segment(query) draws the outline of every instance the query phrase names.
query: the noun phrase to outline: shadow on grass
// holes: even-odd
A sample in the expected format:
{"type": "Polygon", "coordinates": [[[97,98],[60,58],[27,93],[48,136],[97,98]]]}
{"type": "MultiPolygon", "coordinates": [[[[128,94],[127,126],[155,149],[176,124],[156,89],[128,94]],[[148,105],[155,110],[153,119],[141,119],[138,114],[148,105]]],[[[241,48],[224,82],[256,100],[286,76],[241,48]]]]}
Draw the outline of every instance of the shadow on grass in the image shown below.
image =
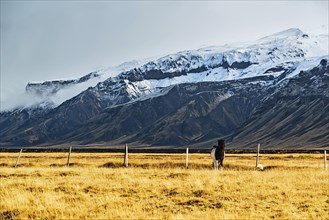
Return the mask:
{"type": "Polygon", "coordinates": [[[117,168],[124,167],[123,164],[110,162],[108,162],[98,167],[111,168],[117,168]]]}
{"type": "Polygon", "coordinates": [[[70,163],[69,166],[66,165],[68,164],[50,164],[50,167],[86,167],[88,166],[87,164],[79,163],[70,163]]]}
{"type": "Polygon", "coordinates": [[[33,173],[25,174],[21,173],[5,174],[0,174],[0,178],[8,178],[12,177],[16,178],[16,177],[20,178],[33,177],[41,177],[42,175],[38,172],[31,172],[33,173]]]}
{"type": "Polygon", "coordinates": [[[0,163],[0,167],[9,167],[14,166],[12,164],[4,163],[0,163]]]}
{"type": "MultiPolygon", "coordinates": [[[[37,165],[33,163],[21,163],[23,164],[18,164],[17,167],[34,167],[37,165]]],[[[15,168],[15,165],[9,164],[8,163],[7,167],[11,167],[15,168]]]]}
{"type": "MultiPolygon", "coordinates": [[[[153,169],[186,169],[186,164],[184,163],[172,162],[162,162],[158,163],[138,163],[140,164],[133,163],[129,164],[128,168],[132,168],[153,169]]],[[[254,167],[250,166],[241,165],[237,165],[227,164],[228,165],[224,165],[224,170],[247,171],[254,170],[254,167]]],[[[188,169],[195,170],[212,170],[214,169],[211,163],[209,164],[193,163],[189,163],[188,169]]],[[[125,166],[121,163],[118,163],[108,162],[98,167],[111,168],[122,168],[125,166]]]]}
{"type": "Polygon", "coordinates": [[[279,170],[301,170],[310,169],[308,170],[312,169],[310,170],[314,169],[318,169],[316,168],[305,166],[265,166],[263,170],[264,171],[279,170]]]}
{"type": "Polygon", "coordinates": [[[6,220],[13,219],[19,219],[20,211],[16,209],[12,210],[10,210],[1,212],[0,215],[0,219],[6,220]]]}

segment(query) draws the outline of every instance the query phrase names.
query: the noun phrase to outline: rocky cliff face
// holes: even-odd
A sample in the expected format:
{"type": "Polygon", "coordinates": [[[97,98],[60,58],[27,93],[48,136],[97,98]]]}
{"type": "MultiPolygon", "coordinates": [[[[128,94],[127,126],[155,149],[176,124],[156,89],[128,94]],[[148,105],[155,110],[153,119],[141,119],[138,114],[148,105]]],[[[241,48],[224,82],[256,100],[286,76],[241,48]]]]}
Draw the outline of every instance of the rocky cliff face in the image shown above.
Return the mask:
{"type": "Polygon", "coordinates": [[[141,146],[181,146],[186,144],[199,146],[221,137],[227,138],[230,147],[245,148],[260,142],[271,148],[282,148],[286,147],[303,148],[323,147],[328,144],[328,108],[329,86],[328,51],[325,47],[328,43],[328,36],[309,36],[297,29],[292,29],[249,43],[207,48],[194,51],[185,51],[170,55],[151,61],[129,63],[116,68],[94,72],[75,80],[64,80],[29,84],[26,88],[27,92],[38,96],[41,101],[30,106],[0,113],[0,146],[15,146],[48,145],[68,143],[83,144],[99,144],[112,145],[130,143],[141,146]],[[59,95],[66,97],[65,93],[74,90],[76,95],[72,97],[68,96],[62,103],[57,102],[59,95]],[[110,71],[120,71],[116,77],[107,77],[110,71]]]}

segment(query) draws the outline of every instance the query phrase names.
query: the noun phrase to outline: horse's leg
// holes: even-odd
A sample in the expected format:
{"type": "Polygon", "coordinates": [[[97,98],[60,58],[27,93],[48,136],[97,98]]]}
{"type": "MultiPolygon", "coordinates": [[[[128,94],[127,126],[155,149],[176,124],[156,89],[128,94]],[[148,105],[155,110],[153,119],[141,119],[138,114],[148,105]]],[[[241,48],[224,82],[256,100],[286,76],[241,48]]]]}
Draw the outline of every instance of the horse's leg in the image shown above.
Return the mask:
{"type": "Polygon", "coordinates": [[[216,169],[218,172],[219,165],[219,161],[217,159],[216,161],[216,169]]]}

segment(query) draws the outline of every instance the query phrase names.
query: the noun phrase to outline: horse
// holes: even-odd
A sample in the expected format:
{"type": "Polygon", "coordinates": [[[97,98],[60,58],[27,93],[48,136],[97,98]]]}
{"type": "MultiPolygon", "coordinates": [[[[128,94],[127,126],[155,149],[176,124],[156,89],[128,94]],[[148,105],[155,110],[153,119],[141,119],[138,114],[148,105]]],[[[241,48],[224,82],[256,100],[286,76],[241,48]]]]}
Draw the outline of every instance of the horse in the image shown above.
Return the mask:
{"type": "Polygon", "coordinates": [[[221,170],[223,167],[223,162],[225,155],[225,143],[223,139],[219,139],[221,140],[218,140],[218,145],[213,146],[210,154],[213,160],[213,165],[215,169],[217,171],[219,166],[221,170]]]}

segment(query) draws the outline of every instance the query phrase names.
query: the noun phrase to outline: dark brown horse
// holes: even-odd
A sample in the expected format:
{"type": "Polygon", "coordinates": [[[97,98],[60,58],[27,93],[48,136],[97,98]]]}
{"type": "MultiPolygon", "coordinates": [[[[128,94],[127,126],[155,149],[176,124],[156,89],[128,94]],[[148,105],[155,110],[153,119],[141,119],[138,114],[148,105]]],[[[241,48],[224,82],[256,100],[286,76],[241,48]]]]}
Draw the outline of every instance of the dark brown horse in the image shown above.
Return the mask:
{"type": "Polygon", "coordinates": [[[215,169],[216,169],[217,171],[219,166],[222,170],[223,165],[223,161],[225,156],[225,143],[223,139],[219,139],[221,140],[218,140],[218,145],[213,146],[213,148],[211,150],[211,156],[213,160],[213,164],[215,169]]]}

